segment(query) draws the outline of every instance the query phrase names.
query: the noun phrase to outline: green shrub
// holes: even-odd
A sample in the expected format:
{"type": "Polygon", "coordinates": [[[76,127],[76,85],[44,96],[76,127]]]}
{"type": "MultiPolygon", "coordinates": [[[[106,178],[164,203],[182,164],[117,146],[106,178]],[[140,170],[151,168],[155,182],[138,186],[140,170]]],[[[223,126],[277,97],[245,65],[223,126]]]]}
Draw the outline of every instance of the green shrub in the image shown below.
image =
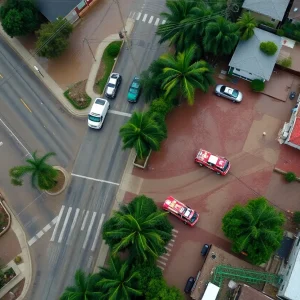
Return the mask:
{"type": "Polygon", "coordinates": [[[297,224],[297,225],[300,224],[300,211],[295,211],[293,217],[293,222],[297,224]]]}
{"type": "Polygon", "coordinates": [[[277,33],[278,36],[284,36],[284,34],[285,34],[283,29],[277,29],[276,33],[277,33]]]}
{"type": "Polygon", "coordinates": [[[256,92],[259,92],[264,90],[265,85],[264,81],[263,81],[259,79],[254,79],[253,81],[252,79],[251,86],[252,90],[256,92]]]}
{"type": "Polygon", "coordinates": [[[288,182],[292,182],[296,180],[296,174],[292,172],[287,172],[284,176],[285,180],[288,182]]]}
{"type": "Polygon", "coordinates": [[[292,63],[292,59],[290,56],[288,57],[278,61],[278,64],[284,67],[289,68],[291,67],[292,63]]]}
{"type": "Polygon", "coordinates": [[[19,264],[23,261],[21,256],[16,256],[14,260],[15,263],[18,264],[19,264]]]}
{"type": "Polygon", "coordinates": [[[259,25],[262,24],[269,27],[274,28],[275,28],[275,27],[274,23],[268,22],[269,21],[259,20],[258,23],[259,25]]]}
{"type": "Polygon", "coordinates": [[[153,100],[150,105],[150,109],[151,111],[162,115],[165,116],[170,112],[173,107],[172,102],[163,98],[159,98],[154,100],[153,100]]]}
{"type": "Polygon", "coordinates": [[[80,102],[79,103],[77,99],[73,99],[70,95],[70,89],[69,89],[64,92],[64,95],[69,101],[76,109],[81,110],[87,108],[90,104],[92,100],[91,97],[86,94],[84,96],[84,101],[80,102]]]}
{"type": "Polygon", "coordinates": [[[122,42],[118,41],[116,41],[111,43],[107,46],[106,50],[108,55],[114,58],[117,57],[120,51],[122,42]]]}
{"type": "Polygon", "coordinates": [[[274,55],[277,51],[278,49],[277,45],[273,42],[269,41],[265,42],[261,42],[260,45],[260,50],[264,52],[266,54],[270,56],[274,55]]]}

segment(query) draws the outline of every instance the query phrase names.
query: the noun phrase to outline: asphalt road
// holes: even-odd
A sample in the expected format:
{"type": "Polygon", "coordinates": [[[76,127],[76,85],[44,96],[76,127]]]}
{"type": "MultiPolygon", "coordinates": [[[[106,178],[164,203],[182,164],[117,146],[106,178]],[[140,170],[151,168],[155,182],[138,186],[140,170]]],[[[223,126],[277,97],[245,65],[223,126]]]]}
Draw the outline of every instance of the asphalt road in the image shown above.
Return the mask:
{"type": "Polygon", "coordinates": [[[30,237],[35,234],[42,224],[47,223],[55,217],[56,211],[52,204],[62,201],[59,197],[50,198],[37,190],[32,188],[29,181],[25,180],[23,187],[15,187],[11,185],[8,173],[11,167],[23,164],[33,151],[38,151],[39,156],[49,152],[56,152],[56,156],[49,161],[53,164],[60,165],[70,170],[76,157],[82,137],[86,129],[83,125],[84,121],[75,119],[70,116],[65,112],[52,94],[40,81],[37,77],[0,36],[0,155],[0,163],[1,167],[0,178],[0,186],[7,198],[9,203],[20,219],[26,230],[27,236],[30,237]]]}
{"type": "Polygon", "coordinates": [[[121,139],[119,135],[119,129],[128,119],[127,114],[131,114],[135,110],[141,110],[145,104],[142,94],[137,104],[128,103],[126,99],[128,88],[132,79],[137,73],[137,69],[141,71],[146,69],[155,58],[166,51],[166,47],[162,47],[157,44],[158,38],[154,35],[157,27],[149,22],[152,14],[154,21],[163,8],[164,1],[142,1],[134,6],[134,10],[144,15],[148,13],[148,20],[141,19],[135,22],[135,26],[131,36],[132,40],[132,57],[127,47],[123,48],[116,66],[115,71],[121,73],[123,80],[115,100],[110,100],[111,110],[119,111],[119,114],[108,114],[103,127],[100,131],[89,129],[83,139],[72,173],[72,182],[66,193],[66,198],[55,221],[49,224],[52,228],[42,237],[42,241],[37,240],[31,247],[36,254],[38,269],[32,290],[29,295],[30,299],[58,299],[66,286],[72,284],[76,269],[80,268],[88,272],[92,272],[101,243],[101,229],[103,224],[109,216],[128,157],[130,151],[123,151],[121,139]]]}

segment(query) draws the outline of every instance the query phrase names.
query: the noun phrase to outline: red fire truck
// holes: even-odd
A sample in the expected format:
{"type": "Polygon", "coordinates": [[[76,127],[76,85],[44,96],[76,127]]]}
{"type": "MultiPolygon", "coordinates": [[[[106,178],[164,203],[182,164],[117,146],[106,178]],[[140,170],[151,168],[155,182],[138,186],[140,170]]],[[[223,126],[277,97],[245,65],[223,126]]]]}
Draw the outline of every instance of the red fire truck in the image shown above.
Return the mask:
{"type": "Polygon", "coordinates": [[[163,205],[163,209],[168,212],[172,214],[181,220],[184,224],[188,224],[190,226],[194,226],[197,222],[199,218],[199,214],[194,210],[189,207],[183,203],[177,200],[173,197],[169,196],[165,201],[163,205]]]}

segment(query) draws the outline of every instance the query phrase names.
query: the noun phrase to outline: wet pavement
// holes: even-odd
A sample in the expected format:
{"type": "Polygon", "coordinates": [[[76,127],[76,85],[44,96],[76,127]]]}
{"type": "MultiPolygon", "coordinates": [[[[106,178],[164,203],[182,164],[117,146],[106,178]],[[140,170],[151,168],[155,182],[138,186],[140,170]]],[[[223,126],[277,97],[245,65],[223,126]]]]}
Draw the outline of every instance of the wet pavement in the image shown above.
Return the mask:
{"type": "MultiPolygon", "coordinates": [[[[76,22],[74,30],[70,38],[70,45],[60,58],[49,60],[38,57],[38,61],[54,80],[64,89],[73,84],[79,81],[87,79],[93,62],[93,58],[91,51],[95,52],[100,42],[110,34],[117,33],[122,29],[122,25],[117,6],[114,1],[108,0],[95,0],[95,2],[79,21],[76,22]],[[82,42],[86,38],[91,48],[90,52],[87,42],[82,42]]],[[[130,12],[131,8],[137,0],[119,0],[122,13],[125,21],[130,12]]],[[[22,43],[32,53],[34,50],[35,37],[33,36],[19,39],[22,43]]]]}
{"type": "MultiPolygon", "coordinates": [[[[300,210],[299,196],[300,186],[299,182],[286,183],[281,175],[273,172],[274,167],[280,167],[286,170],[293,170],[300,175],[300,151],[284,145],[280,145],[277,141],[278,133],[285,121],[289,120],[292,107],[296,104],[291,101],[280,101],[266,95],[252,92],[248,82],[240,80],[235,85],[224,80],[216,78],[217,83],[229,84],[243,92],[244,100],[239,104],[215,96],[212,89],[206,94],[197,92],[194,106],[189,106],[185,103],[174,109],[167,118],[168,134],[168,139],[163,143],[160,152],[152,152],[147,170],[134,168],[132,174],[143,179],[139,192],[153,198],[160,206],[168,195],[174,196],[200,213],[199,221],[194,228],[187,227],[170,215],[170,220],[178,232],[171,253],[164,270],[164,274],[169,284],[173,284],[183,290],[185,283],[189,276],[195,276],[201,267],[203,260],[199,254],[204,243],[212,243],[226,251],[230,251],[230,243],[224,236],[221,230],[224,213],[233,207],[236,203],[244,204],[250,199],[265,195],[269,201],[279,209],[286,210],[300,210]],[[228,175],[221,177],[206,168],[201,168],[193,162],[197,152],[201,147],[217,154],[227,157],[231,162],[232,167],[228,175]]],[[[127,193],[127,202],[132,195],[127,193]]]]}

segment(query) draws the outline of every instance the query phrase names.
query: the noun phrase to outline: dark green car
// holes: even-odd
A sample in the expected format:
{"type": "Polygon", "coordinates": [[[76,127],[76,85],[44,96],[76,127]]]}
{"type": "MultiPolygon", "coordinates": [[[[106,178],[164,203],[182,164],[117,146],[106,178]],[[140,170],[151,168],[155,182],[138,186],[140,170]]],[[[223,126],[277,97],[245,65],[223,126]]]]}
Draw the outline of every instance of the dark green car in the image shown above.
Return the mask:
{"type": "Polygon", "coordinates": [[[139,77],[134,77],[134,78],[129,88],[128,93],[128,97],[127,95],[128,101],[133,103],[137,102],[141,90],[140,79],[139,77]]]}

